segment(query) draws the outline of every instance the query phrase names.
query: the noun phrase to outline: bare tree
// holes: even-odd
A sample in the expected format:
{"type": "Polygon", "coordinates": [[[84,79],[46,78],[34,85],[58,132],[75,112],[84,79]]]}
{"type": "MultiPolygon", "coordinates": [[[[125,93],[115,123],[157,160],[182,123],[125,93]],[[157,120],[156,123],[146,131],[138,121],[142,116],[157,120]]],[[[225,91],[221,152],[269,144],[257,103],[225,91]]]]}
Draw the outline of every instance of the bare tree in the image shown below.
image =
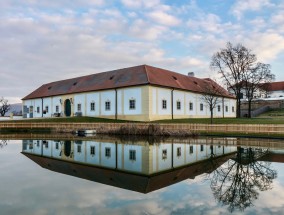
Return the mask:
{"type": "Polygon", "coordinates": [[[248,49],[241,44],[234,46],[229,42],[228,42],[225,48],[214,54],[212,57],[210,65],[211,69],[217,70],[224,82],[227,86],[227,88],[233,91],[236,97],[237,101],[237,117],[241,117],[241,102],[242,94],[241,92],[242,88],[242,84],[240,84],[244,79],[244,73],[255,70],[260,69],[257,65],[257,60],[256,55],[252,53],[252,51],[248,49]]]}
{"type": "Polygon", "coordinates": [[[7,140],[0,140],[0,148],[4,148],[2,147],[7,146],[7,140]]]}
{"type": "Polygon", "coordinates": [[[273,80],[274,80],[275,76],[271,73],[270,66],[269,64],[257,63],[255,66],[248,70],[244,71],[243,76],[243,88],[245,91],[246,97],[248,101],[248,117],[251,118],[251,104],[254,97],[254,93],[258,90],[262,90],[265,91],[265,87],[273,80]]]}
{"type": "Polygon", "coordinates": [[[210,79],[206,79],[207,84],[203,87],[203,93],[201,99],[202,101],[208,105],[210,112],[210,120],[211,124],[213,123],[213,119],[214,109],[215,109],[217,104],[221,102],[222,100],[221,96],[225,90],[219,85],[217,83],[210,79]]]}
{"type": "Polygon", "coordinates": [[[272,163],[259,161],[257,160],[260,156],[265,155],[269,151],[266,149],[255,149],[249,148],[245,149],[238,147],[237,153],[235,159],[228,160],[226,164],[218,168],[210,174],[209,178],[211,181],[211,187],[214,197],[221,203],[228,206],[228,210],[232,212],[236,209],[243,211],[244,209],[253,205],[253,201],[257,199],[259,195],[259,191],[263,191],[271,189],[273,180],[277,177],[277,172],[269,166],[272,163]]]}
{"type": "Polygon", "coordinates": [[[8,104],[8,100],[3,98],[4,97],[0,98],[0,115],[3,116],[10,110],[10,104],[8,104]]]}

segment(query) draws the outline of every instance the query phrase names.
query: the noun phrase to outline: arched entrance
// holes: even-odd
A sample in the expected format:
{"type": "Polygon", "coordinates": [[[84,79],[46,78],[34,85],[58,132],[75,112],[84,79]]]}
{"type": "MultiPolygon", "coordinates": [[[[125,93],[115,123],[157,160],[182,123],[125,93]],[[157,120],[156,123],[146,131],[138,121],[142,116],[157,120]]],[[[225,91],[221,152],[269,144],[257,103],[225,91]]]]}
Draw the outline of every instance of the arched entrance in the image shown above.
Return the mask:
{"type": "Polygon", "coordinates": [[[65,112],[65,116],[70,117],[71,115],[71,101],[68,99],[65,100],[64,108],[65,112]]]}

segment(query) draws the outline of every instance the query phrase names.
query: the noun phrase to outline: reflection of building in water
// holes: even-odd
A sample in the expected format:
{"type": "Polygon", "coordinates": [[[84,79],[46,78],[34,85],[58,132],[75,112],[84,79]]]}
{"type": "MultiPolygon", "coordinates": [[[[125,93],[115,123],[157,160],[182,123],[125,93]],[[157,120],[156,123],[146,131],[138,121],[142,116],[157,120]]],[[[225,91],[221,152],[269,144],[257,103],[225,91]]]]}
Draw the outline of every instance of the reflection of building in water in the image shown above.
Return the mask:
{"type": "Polygon", "coordinates": [[[102,140],[90,141],[67,141],[37,140],[23,140],[23,154],[44,168],[57,172],[101,183],[109,185],[139,192],[146,193],[165,187],[189,178],[194,178],[201,174],[211,172],[217,168],[229,159],[234,157],[236,150],[234,139],[221,139],[217,140],[207,139],[197,139],[183,143],[176,143],[150,144],[148,142],[120,143],[102,140]],[[213,141],[220,145],[212,145],[213,141]]]}
{"type": "Polygon", "coordinates": [[[96,141],[65,141],[43,140],[23,140],[23,152],[26,153],[78,163],[97,166],[148,175],[184,166],[205,160],[214,157],[225,155],[236,151],[236,147],[231,145],[212,145],[202,139],[198,139],[189,144],[181,143],[171,143],[155,144],[151,145],[144,142],[132,144],[116,143],[96,141]]]}

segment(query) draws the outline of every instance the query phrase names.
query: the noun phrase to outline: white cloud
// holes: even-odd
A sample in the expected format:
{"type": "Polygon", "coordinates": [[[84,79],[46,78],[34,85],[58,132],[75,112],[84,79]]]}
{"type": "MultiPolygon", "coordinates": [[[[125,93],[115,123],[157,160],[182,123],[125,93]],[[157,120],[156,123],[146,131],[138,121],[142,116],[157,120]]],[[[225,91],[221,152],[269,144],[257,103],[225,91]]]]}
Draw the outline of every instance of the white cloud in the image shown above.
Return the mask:
{"type": "Polygon", "coordinates": [[[148,18],[149,16],[153,21],[158,23],[162,25],[171,26],[175,26],[179,24],[180,24],[181,21],[177,18],[169,14],[162,11],[156,10],[157,11],[153,11],[148,14],[148,18]]]}
{"type": "Polygon", "coordinates": [[[243,17],[243,13],[247,11],[258,11],[264,8],[267,9],[267,7],[270,7],[274,5],[269,1],[271,0],[256,0],[258,1],[252,0],[239,0],[233,5],[231,9],[233,14],[239,19],[240,19],[243,17]]]}
{"type": "Polygon", "coordinates": [[[147,8],[151,8],[160,4],[160,0],[150,0],[152,1],[146,0],[121,0],[124,6],[125,5],[127,7],[135,9],[141,9],[143,7],[147,8]]]}

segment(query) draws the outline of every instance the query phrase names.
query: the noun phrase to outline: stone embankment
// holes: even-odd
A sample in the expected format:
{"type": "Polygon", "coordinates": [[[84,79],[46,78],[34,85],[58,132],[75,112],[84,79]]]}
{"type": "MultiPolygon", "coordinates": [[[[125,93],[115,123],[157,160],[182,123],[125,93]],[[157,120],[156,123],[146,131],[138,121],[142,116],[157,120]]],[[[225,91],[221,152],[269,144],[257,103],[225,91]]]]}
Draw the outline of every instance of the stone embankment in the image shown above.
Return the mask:
{"type": "Polygon", "coordinates": [[[284,136],[284,125],[280,124],[217,124],[187,124],[177,123],[179,124],[171,123],[102,123],[63,123],[23,122],[2,122],[0,125],[0,132],[19,131],[27,132],[30,131],[44,131],[62,133],[70,133],[80,129],[96,130],[97,133],[108,134],[125,134],[148,135],[162,135],[169,136],[173,135],[182,136],[189,136],[201,134],[230,134],[254,136],[284,136]]]}

